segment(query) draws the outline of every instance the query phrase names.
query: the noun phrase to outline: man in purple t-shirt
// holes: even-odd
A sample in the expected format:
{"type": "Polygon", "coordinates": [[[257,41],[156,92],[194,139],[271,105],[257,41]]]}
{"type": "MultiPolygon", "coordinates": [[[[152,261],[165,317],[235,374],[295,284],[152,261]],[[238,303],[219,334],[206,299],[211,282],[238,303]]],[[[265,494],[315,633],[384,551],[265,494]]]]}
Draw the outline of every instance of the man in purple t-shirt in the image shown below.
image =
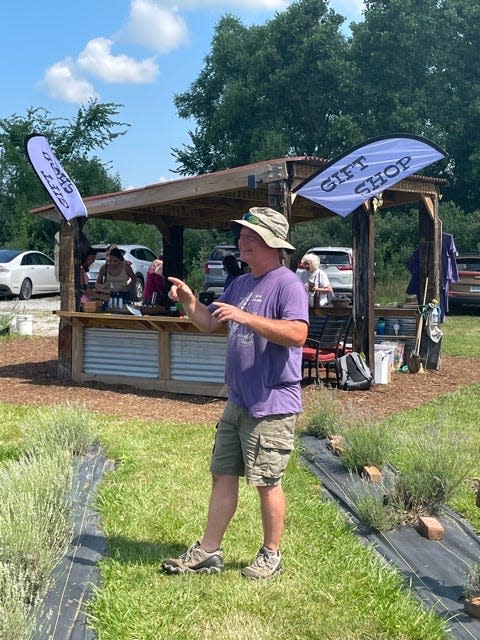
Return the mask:
{"type": "Polygon", "coordinates": [[[172,299],[181,302],[188,317],[201,331],[212,332],[221,324],[228,323],[229,327],[226,363],[226,380],[229,390],[228,401],[218,426],[211,463],[212,485],[206,528],[202,539],[193,544],[181,557],[165,559],[161,565],[166,572],[176,574],[190,572],[217,573],[225,569],[221,543],[228,525],[236,510],[240,476],[245,475],[247,483],[258,488],[263,528],[263,544],[253,562],[241,571],[245,576],[256,579],[268,579],[283,571],[280,548],[285,516],[285,499],[281,480],[294,445],[294,429],[297,416],[302,409],[300,388],[302,349],[308,330],[308,299],[302,283],[295,274],[282,265],[283,251],[291,252],[295,249],[287,240],[289,223],[282,214],[268,207],[254,207],[240,220],[230,220],[230,226],[237,236],[241,260],[249,265],[251,272],[236,278],[217,301],[207,307],[198,301],[189,287],[179,279],[168,278],[173,283],[170,294],[172,299]]]}

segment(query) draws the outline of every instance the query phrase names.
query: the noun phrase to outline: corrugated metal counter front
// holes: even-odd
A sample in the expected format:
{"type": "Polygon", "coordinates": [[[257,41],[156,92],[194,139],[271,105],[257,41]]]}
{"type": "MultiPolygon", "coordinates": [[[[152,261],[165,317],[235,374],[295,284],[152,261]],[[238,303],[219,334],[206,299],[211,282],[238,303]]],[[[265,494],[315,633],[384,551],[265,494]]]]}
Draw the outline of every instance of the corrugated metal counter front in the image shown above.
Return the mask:
{"type": "Polygon", "coordinates": [[[155,316],[139,316],[119,314],[73,312],[58,311],[56,315],[72,325],[72,378],[75,382],[98,381],[108,384],[129,385],[137,387],[186,394],[226,397],[227,391],[224,382],[224,370],[226,350],[226,326],[211,334],[202,333],[186,318],[155,316]]]}

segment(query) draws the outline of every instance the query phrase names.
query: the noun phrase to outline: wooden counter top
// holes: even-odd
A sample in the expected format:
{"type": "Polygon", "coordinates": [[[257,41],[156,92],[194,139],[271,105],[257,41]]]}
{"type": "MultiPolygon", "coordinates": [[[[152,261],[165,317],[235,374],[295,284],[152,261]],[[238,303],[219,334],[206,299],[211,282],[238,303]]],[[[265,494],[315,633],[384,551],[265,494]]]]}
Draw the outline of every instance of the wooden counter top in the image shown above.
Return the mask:
{"type": "MultiPolygon", "coordinates": [[[[180,333],[190,332],[203,333],[189,319],[185,317],[154,315],[145,315],[139,316],[126,313],[99,313],[59,311],[54,312],[60,318],[69,323],[79,323],[85,327],[99,327],[129,329],[150,330],[155,330],[159,332],[180,333]]],[[[227,333],[227,325],[223,325],[211,335],[221,335],[227,333]]]]}

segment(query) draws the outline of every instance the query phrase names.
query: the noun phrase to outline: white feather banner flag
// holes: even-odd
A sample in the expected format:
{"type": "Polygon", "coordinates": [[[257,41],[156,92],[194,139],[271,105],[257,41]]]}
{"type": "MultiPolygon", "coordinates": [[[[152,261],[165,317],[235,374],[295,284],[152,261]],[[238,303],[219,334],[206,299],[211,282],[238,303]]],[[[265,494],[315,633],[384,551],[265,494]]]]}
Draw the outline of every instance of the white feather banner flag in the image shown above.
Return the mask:
{"type": "Polygon", "coordinates": [[[36,174],[48,192],[58,210],[67,221],[77,217],[86,217],[88,214],[86,206],[83,201],[77,188],[55,156],[45,136],[38,134],[30,134],[25,141],[25,149],[30,162],[36,174]]]}
{"type": "Polygon", "coordinates": [[[445,151],[433,143],[420,137],[406,134],[398,134],[375,138],[356,146],[332,161],[325,167],[315,173],[294,189],[297,194],[309,199],[343,217],[348,215],[364,202],[384,191],[393,185],[425,167],[448,156],[445,151]]]}

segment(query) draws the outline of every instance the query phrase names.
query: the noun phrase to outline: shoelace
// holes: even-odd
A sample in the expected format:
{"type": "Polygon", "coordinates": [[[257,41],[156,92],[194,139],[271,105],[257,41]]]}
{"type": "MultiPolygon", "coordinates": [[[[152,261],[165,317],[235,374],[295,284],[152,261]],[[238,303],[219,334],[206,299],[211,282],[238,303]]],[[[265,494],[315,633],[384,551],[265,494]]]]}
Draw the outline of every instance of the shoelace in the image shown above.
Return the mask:
{"type": "Polygon", "coordinates": [[[183,562],[190,560],[193,555],[193,551],[197,548],[195,544],[188,548],[186,552],[181,556],[180,557],[183,562]]]}
{"type": "Polygon", "coordinates": [[[259,566],[268,566],[273,563],[274,559],[278,556],[277,555],[273,553],[269,553],[268,551],[262,551],[257,557],[255,561],[255,565],[256,564],[259,566]]]}

